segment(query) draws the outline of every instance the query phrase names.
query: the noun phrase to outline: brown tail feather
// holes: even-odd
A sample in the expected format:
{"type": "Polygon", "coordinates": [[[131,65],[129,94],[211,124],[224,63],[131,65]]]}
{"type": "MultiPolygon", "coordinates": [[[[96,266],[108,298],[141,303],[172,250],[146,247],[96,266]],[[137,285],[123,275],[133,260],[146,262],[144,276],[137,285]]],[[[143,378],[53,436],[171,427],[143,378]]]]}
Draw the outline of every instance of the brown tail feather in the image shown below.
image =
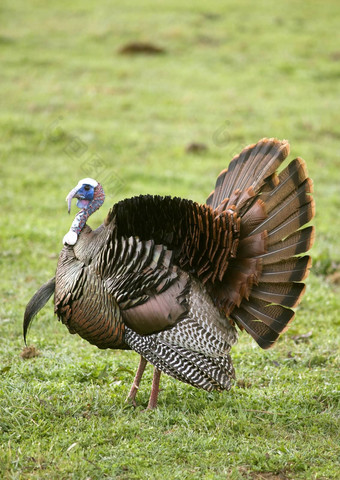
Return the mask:
{"type": "Polygon", "coordinates": [[[307,223],[313,218],[314,214],[314,204],[312,200],[308,200],[308,203],[302,206],[277,227],[272,229],[267,236],[268,240],[268,246],[273,245],[281,239],[286,237],[290,234],[298,229],[307,223]]]}
{"type": "Polygon", "coordinates": [[[286,328],[288,324],[292,319],[294,315],[294,311],[279,305],[272,304],[268,304],[268,302],[259,299],[251,298],[250,297],[249,301],[245,300],[242,301],[241,307],[249,313],[253,315],[256,319],[260,320],[272,330],[278,333],[282,333],[286,328]]]}
{"type": "Polygon", "coordinates": [[[252,235],[256,227],[264,222],[267,218],[267,214],[264,202],[261,200],[257,200],[245,213],[242,218],[242,236],[246,236],[250,234],[252,235]]]}
{"type": "MultiPolygon", "coordinates": [[[[278,205],[301,185],[308,177],[308,175],[305,162],[301,158],[297,158],[290,163],[279,175],[275,175],[274,185],[268,182],[267,183],[262,190],[261,197],[262,201],[266,203],[267,213],[270,213],[272,209],[278,205]]],[[[309,193],[312,193],[312,183],[310,179],[308,179],[310,183],[309,186],[309,193]]]]}
{"type": "Polygon", "coordinates": [[[295,256],[310,250],[314,239],[314,227],[301,228],[314,217],[314,204],[311,194],[313,190],[312,182],[308,177],[305,162],[299,158],[295,159],[278,175],[276,170],[289,153],[289,143],[271,139],[263,139],[255,145],[249,146],[233,159],[228,169],[221,172],[217,180],[215,189],[206,202],[219,212],[232,208],[241,216],[241,227],[239,245],[235,257],[230,262],[226,276],[222,282],[216,284],[211,292],[216,304],[242,328],[252,335],[262,348],[270,348],[294,317],[294,311],[286,307],[295,307],[300,301],[305,290],[304,283],[299,283],[308,276],[311,263],[309,256],[299,257],[295,256]]]}
{"type": "Polygon", "coordinates": [[[310,213],[311,217],[284,235],[279,236],[279,240],[291,233],[295,231],[310,220],[314,214],[314,206],[312,197],[310,195],[308,178],[295,192],[290,194],[287,198],[283,200],[274,208],[270,212],[265,220],[253,230],[252,234],[265,230],[269,233],[270,237],[275,231],[275,229],[285,223],[287,219],[298,216],[303,206],[310,205],[310,213]]]}
{"type": "Polygon", "coordinates": [[[251,293],[252,298],[262,299],[271,303],[279,304],[283,306],[290,307],[295,307],[299,302],[305,290],[305,285],[302,283],[269,283],[261,282],[252,288],[251,293]]]}
{"type": "MultiPolygon", "coordinates": [[[[274,139],[262,139],[256,144],[248,146],[237,156],[232,160],[227,170],[222,171],[217,179],[215,189],[209,196],[206,203],[216,209],[220,203],[226,198],[230,198],[236,190],[245,191],[252,186],[255,195],[258,193],[266,178],[271,176],[276,170],[280,164],[287,156],[289,152],[289,145],[287,141],[281,141],[274,139]]],[[[240,208],[240,204],[236,205],[240,208]]]]}
{"type": "Polygon", "coordinates": [[[258,257],[262,259],[262,264],[266,265],[270,263],[275,263],[281,260],[303,253],[309,250],[313,244],[314,238],[314,227],[308,227],[291,234],[289,237],[282,241],[280,241],[268,247],[268,252],[258,257]]]}
{"type": "Polygon", "coordinates": [[[262,322],[259,321],[256,316],[251,314],[242,308],[235,308],[231,317],[236,321],[239,326],[243,328],[253,337],[260,347],[266,349],[271,347],[275,342],[278,338],[280,334],[274,331],[262,322]]]}
{"type": "Polygon", "coordinates": [[[260,282],[271,282],[275,283],[280,282],[299,282],[303,280],[308,276],[311,265],[311,258],[308,256],[301,257],[292,257],[292,258],[263,266],[260,278],[259,277],[260,282]]]}

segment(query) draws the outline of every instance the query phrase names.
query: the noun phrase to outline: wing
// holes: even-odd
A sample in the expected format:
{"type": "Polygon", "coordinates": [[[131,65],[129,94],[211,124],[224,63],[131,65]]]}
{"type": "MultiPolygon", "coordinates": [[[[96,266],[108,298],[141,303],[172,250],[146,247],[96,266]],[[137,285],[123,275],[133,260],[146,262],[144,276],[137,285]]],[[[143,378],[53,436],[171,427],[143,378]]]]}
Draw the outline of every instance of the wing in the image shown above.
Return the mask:
{"type": "Polygon", "coordinates": [[[186,199],[146,195],[135,197],[121,201],[113,207],[106,220],[106,224],[113,222],[117,236],[127,237],[134,236],[142,240],[153,240],[155,244],[164,245],[174,253],[173,260],[176,265],[198,277],[204,283],[209,282],[214,283],[216,279],[222,279],[228,266],[229,259],[235,256],[238,244],[240,224],[239,218],[232,208],[222,212],[186,199]]]}
{"type": "Polygon", "coordinates": [[[187,311],[186,298],[189,276],[173,263],[174,253],[164,245],[158,245],[152,240],[140,240],[135,237],[117,237],[113,235],[103,248],[94,263],[93,267],[101,278],[106,290],[116,299],[120,309],[124,323],[139,334],[148,334],[157,332],[173,326],[187,311]]]}

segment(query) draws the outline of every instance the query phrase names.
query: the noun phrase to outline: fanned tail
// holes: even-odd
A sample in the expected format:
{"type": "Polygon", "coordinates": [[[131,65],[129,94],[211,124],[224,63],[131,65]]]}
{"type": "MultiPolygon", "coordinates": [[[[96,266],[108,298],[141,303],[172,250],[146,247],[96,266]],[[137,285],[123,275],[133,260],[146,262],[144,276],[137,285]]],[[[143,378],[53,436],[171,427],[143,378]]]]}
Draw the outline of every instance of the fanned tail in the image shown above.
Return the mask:
{"type": "Polygon", "coordinates": [[[289,153],[289,144],[273,139],[263,139],[256,144],[248,147],[233,159],[228,170],[222,171],[217,180],[215,190],[208,198],[207,203],[217,210],[235,209],[241,217],[241,228],[239,245],[235,259],[231,259],[225,278],[222,282],[216,284],[211,293],[216,304],[233,320],[250,334],[262,348],[270,348],[282,332],[286,330],[294,315],[292,308],[297,306],[305,290],[305,286],[302,282],[308,275],[311,264],[310,256],[296,257],[312,248],[314,237],[314,228],[310,226],[300,229],[314,217],[314,204],[312,196],[312,182],[307,173],[305,162],[299,158],[295,159],[278,175],[276,170],[289,153]]]}

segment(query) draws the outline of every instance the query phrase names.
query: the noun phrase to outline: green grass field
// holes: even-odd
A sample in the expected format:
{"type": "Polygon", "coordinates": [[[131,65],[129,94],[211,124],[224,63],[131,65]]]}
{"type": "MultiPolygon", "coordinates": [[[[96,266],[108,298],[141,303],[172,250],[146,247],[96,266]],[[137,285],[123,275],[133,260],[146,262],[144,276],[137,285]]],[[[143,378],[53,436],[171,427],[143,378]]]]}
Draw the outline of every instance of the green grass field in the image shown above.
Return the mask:
{"type": "Polygon", "coordinates": [[[65,0],[58,2],[3,0],[0,7],[0,85],[1,89],[0,140],[1,231],[0,235],[0,477],[4,479],[222,479],[339,479],[339,415],[340,233],[340,87],[339,2],[254,1],[114,1],[65,0]],[[177,195],[203,202],[213,187],[217,175],[243,147],[265,136],[290,139],[292,156],[303,156],[314,181],[316,205],[316,241],[312,251],[314,265],[305,296],[291,328],[271,351],[261,351],[245,333],[232,352],[238,381],[229,393],[209,394],[163,376],[158,410],[145,413],[153,371],[149,366],[140,390],[136,409],[124,403],[138,363],[138,355],[132,352],[101,351],[72,335],[53,317],[53,305],[50,301],[33,324],[28,340],[41,354],[23,361],[22,319],[25,305],[39,286],[54,275],[62,240],[73,219],[67,215],[65,196],[81,177],[92,176],[103,183],[108,200],[89,222],[93,228],[99,225],[114,201],[140,193],[177,195]],[[119,54],[121,48],[134,41],[149,42],[165,51],[161,54],[119,54]],[[188,153],[187,146],[194,142],[204,143],[205,151],[188,153]]]}

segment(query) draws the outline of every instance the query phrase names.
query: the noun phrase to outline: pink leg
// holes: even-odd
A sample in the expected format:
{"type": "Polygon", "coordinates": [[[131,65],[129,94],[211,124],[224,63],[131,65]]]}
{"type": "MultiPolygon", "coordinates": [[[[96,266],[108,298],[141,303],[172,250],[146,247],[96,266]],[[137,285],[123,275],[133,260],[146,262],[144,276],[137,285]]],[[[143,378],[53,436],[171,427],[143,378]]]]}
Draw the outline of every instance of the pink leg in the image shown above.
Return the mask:
{"type": "Polygon", "coordinates": [[[154,370],[152,386],[151,392],[147,409],[152,409],[156,408],[157,404],[159,389],[159,385],[160,381],[161,371],[159,370],[155,367],[154,370]]]}
{"type": "Polygon", "coordinates": [[[127,401],[131,402],[133,406],[136,406],[136,402],[135,399],[139,386],[140,382],[146,366],[147,364],[147,360],[143,357],[141,355],[138,368],[132,385],[129,394],[127,398],[127,401]]]}

